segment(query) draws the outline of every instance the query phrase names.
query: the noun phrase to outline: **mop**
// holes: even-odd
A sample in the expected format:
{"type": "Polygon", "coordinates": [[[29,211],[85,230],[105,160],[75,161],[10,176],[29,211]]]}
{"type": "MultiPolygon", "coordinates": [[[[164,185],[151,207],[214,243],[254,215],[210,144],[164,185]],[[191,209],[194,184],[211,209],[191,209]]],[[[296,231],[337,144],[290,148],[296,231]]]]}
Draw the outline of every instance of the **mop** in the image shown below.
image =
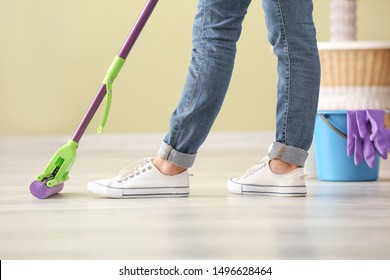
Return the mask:
{"type": "Polygon", "coordinates": [[[76,152],[81,138],[104,98],[106,98],[106,104],[101,123],[98,129],[100,134],[103,130],[107,120],[111,104],[112,96],[112,85],[124,64],[128,55],[158,2],[158,0],[148,0],[145,6],[122,47],[110,66],[96,95],[89,107],[73,136],[67,143],[58,149],[42,173],[37,176],[36,180],[31,183],[30,187],[30,191],[32,195],[40,199],[44,199],[54,195],[61,191],[64,186],[64,182],[69,179],[69,172],[76,158],[76,152]]]}

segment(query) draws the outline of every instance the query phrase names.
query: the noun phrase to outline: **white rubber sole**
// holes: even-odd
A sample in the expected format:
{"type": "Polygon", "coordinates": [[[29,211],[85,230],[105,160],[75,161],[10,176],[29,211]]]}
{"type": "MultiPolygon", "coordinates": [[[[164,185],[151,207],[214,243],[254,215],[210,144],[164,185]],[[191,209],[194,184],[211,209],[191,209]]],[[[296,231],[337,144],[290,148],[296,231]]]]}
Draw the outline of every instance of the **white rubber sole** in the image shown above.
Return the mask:
{"type": "Polygon", "coordinates": [[[280,196],[299,197],[306,196],[307,192],[306,186],[286,186],[264,185],[247,185],[234,182],[230,179],[227,184],[227,187],[229,191],[236,194],[247,195],[259,195],[276,196],[280,196]]]}
{"type": "Polygon", "coordinates": [[[158,187],[122,188],[115,188],[107,186],[102,185],[95,182],[88,182],[87,189],[92,192],[101,195],[105,197],[114,198],[160,198],[164,197],[168,198],[177,197],[188,197],[189,193],[189,186],[179,187],[158,187]]]}

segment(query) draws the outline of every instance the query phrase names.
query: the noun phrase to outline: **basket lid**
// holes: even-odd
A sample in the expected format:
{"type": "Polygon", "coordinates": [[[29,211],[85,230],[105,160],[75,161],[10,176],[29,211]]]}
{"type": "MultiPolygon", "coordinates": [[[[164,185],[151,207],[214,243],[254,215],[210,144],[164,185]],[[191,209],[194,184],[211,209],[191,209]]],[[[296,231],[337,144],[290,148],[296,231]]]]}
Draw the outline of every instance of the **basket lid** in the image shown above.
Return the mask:
{"type": "Polygon", "coordinates": [[[335,42],[330,41],[326,42],[318,42],[318,46],[319,50],[350,50],[369,49],[390,49],[390,41],[355,41],[335,42]]]}

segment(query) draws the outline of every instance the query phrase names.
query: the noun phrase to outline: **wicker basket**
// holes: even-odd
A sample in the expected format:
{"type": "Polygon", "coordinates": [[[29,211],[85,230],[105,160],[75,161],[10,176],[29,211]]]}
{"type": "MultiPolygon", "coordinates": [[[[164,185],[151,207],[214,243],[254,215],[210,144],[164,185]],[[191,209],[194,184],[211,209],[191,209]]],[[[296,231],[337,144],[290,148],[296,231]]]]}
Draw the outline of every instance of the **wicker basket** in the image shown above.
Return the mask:
{"type": "MultiPolygon", "coordinates": [[[[319,110],[346,110],[369,109],[390,109],[390,42],[363,42],[356,41],[352,42],[326,42],[318,44],[321,62],[321,84],[319,106],[319,110]]],[[[390,116],[388,115],[386,120],[388,128],[390,126],[390,116]]]]}

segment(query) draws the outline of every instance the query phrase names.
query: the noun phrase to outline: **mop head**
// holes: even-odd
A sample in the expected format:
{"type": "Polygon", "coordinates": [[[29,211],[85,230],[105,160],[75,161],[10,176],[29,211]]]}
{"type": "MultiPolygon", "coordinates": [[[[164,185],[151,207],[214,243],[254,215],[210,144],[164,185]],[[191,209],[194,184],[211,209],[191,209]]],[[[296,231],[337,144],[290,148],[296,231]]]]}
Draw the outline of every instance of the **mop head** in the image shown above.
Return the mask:
{"type": "Polygon", "coordinates": [[[44,199],[49,197],[59,192],[63,189],[64,185],[63,183],[69,179],[69,172],[72,165],[75,159],[76,155],[76,151],[78,144],[72,140],[69,140],[66,144],[59,148],[45,169],[44,172],[37,176],[37,180],[33,181],[30,185],[30,191],[32,195],[40,199],[44,199]]]}
{"type": "Polygon", "coordinates": [[[46,185],[46,181],[33,181],[30,185],[30,190],[31,194],[37,198],[42,199],[44,199],[54,195],[58,193],[63,189],[64,185],[63,183],[60,184],[54,187],[49,187],[46,185]]]}

